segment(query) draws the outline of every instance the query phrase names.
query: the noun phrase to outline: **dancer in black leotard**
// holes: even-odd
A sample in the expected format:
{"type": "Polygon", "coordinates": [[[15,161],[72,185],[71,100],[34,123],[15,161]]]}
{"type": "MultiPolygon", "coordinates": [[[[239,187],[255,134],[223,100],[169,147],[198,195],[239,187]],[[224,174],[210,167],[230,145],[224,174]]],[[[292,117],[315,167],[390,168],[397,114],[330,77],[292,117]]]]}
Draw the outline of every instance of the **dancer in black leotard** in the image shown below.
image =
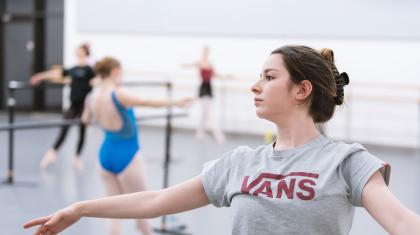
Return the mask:
{"type": "MultiPolygon", "coordinates": [[[[76,50],[76,56],[78,61],[77,65],[69,69],[64,68],[57,66],[50,70],[32,75],[30,82],[33,86],[45,80],[58,83],[70,83],[71,88],[70,99],[70,106],[63,114],[64,119],[80,118],[83,111],[84,102],[86,95],[90,92],[92,88],[91,84],[92,80],[95,76],[92,68],[88,64],[88,60],[90,52],[87,44],[81,44],[76,50]],[[69,79],[65,79],[64,77],[69,77],[69,79]]],[[[66,137],[68,132],[69,126],[65,126],[61,128],[60,133],[51,149],[46,152],[40,164],[41,169],[45,169],[52,163],[56,161],[58,151],[66,137]]],[[[83,167],[82,163],[80,159],[81,152],[83,148],[85,136],[85,124],[79,124],[79,137],[73,166],[80,171],[83,167]]]]}

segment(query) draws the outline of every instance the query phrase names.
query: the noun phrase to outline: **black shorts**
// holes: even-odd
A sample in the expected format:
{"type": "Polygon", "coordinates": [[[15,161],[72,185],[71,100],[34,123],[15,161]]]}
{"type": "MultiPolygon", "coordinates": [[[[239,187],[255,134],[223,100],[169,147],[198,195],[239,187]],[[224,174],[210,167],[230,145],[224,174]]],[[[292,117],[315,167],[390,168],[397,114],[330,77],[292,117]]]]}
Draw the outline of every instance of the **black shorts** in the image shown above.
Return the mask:
{"type": "Polygon", "coordinates": [[[82,102],[72,102],[70,106],[64,113],[64,119],[67,119],[80,118],[82,115],[84,107],[84,103],[82,102]]]}
{"type": "Polygon", "coordinates": [[[210,97],[211,99],[213,95],[212,94],[212,88],[211,83],[206,82],[202,82],[204,83],[201,83],[199,90],[199,96],[200,98],[206,96],[210,97]]]}

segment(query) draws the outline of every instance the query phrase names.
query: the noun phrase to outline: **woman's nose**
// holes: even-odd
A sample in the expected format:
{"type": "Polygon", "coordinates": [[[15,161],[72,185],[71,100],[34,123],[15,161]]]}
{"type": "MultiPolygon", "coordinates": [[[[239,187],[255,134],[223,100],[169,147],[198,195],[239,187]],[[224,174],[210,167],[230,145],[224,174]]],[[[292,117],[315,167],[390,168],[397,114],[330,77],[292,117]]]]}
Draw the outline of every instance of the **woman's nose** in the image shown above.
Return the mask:
{"type": "Polygon", "coordinates": [[[253,85],[251,86],[251,90],[254,94],[258,94],[261,93],[261,88],[259,84],[259,81],[258,81],[253,85]]]}

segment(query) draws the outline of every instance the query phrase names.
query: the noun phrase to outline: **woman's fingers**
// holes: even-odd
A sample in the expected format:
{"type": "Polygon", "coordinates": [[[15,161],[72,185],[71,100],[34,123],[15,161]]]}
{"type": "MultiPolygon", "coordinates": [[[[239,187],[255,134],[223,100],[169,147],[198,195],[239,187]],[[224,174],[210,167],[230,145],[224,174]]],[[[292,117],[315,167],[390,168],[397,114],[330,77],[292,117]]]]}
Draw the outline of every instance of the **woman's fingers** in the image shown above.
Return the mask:
{"type": "Polygon", "coordinates": [[[28,222],[23,225],[23,226],[25,229],[29,228],[33,226],[40,225],[42,225],[53,217],[52,216],[51,214],[50,216],[42,217],[36,219],[28,222]]]}
{"type": "Polygon", "coordinates": [[[46,227],[50,227],[59,222],[62,218],[63,217],[59,214],[58,214],[55,216],[46,223],[45,224],[46,227]]]}
{"type": "Polygon", "coordinates": [[[39,226],[35,233],[33,234],[36,235],[43,235],[47,232],[48,228],[44,226],[39,226]]]}

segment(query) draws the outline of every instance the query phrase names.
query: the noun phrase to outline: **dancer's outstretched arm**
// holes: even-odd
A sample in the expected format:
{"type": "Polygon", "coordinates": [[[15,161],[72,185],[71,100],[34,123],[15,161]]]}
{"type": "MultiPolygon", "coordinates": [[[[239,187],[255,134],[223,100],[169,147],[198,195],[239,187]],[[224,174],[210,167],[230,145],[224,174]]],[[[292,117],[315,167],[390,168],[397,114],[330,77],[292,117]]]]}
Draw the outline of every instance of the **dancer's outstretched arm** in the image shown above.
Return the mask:
{"type": "Polygon", "coordinates": [[[70,80],[69,79],[65,79],[63,75],[63,68],[60,66],[55,66],[49,70],[42,72],[37,73],[32,76],[30,80],[30,84],[33,85],[38,85],[40,82],[45,81],[54,82],[52,83],[66,84],[70,82],[70,80]]]}
{"type": "Polygon", "coordinates": [[[147,191],[123,195],[108,197],[100,199],[79,202],[45,217],[38,218],[28,222],[24,226],[25,229],[33,226],[40,225],[34,235],[40,235],[47,232],[54,234],[61,232],[76,222],[82,217],[115,218],[125,218],[142,219],[158,217],[164,215],[177,213],[186,211],[201,207],[209,204],[209,200],[204,190],[201,180],[201,176],[197,176],[187,181],[169,188],[157,191],[147,191]]]}
{"type": "Polygon", "coordinates": [[[370,178],[363,191],[362,196],[363,205],[376,221],[389,233],[395,235],[403,235],[407,234],[414,235],[420,235],[420,216],[419,216],[407,208],[394,196],[385,183],[379,171],[370,178]]]}
{"type": "Polygon", "coordinates": [[[176,100],[169,100],[161,99],[163,100],[151,99],[144,99],[133,93],[126,91],[121,88],[120,88],[116,90],[116,96],[117,98],[123,106],[128,107],[144,106],[145,107],[153,107],[155,108],[172,106],[183,107],[187,107],[193,102],[192,98],[187,98],[176,100]]]}

